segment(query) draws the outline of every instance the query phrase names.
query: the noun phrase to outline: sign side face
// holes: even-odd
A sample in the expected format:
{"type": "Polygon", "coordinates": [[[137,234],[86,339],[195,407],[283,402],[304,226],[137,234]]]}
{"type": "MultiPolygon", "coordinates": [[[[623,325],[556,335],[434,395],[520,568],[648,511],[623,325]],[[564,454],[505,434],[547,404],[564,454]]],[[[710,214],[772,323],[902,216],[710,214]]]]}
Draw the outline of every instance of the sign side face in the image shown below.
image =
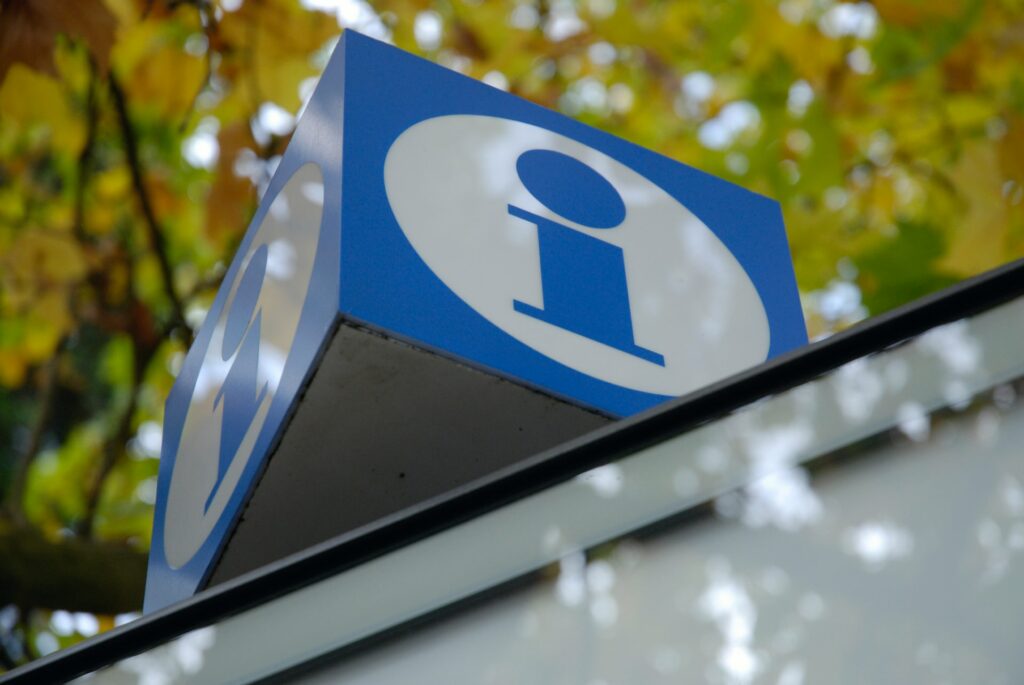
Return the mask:
{"type": "Polygon", "coordinates": [[[628,415],[693,390],[808,342],[778,203],[356,33],[346,33],[349,97],[344,126],[360,135],[346,137],[340,306],[344,314],[444,353],[613,415],[628,415]]]}
{"type": "Polygon", "coordinates": [[[343,99],[343,52],[333,56],[280,164],[189,353],[167,401],[153,534],[148,568],[144,608],[147,613],[193,594],[203,585],[245,503],[291,407],[337,315],[340,222],[341,122],[343,99]]]}

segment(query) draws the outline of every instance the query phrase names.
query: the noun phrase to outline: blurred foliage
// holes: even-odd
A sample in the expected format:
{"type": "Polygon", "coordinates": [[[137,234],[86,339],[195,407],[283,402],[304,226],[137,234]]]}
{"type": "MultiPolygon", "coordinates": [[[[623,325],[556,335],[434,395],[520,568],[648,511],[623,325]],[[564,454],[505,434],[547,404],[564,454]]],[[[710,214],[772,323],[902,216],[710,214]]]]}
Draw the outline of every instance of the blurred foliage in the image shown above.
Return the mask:
{"type": "MultiPolygon", "coordinates": [[[[145,552],[148,547],[163,403],[192,336],[289,137],[291,127],[343,27],[361,31],[781,201],[811,335],[817,337],[1024,254],[1024,0],[881,0],[849,3],[832,0],[372,0],[5,0],[0,7],[0,494],[0,580],[13,552],[5,541],[27,532],[69,554],[71,541],[145,552]]],[[[0,668],[38,656],[112,625],[123,607],[55,606],[53,599],[0,592],[0,668]]]]}

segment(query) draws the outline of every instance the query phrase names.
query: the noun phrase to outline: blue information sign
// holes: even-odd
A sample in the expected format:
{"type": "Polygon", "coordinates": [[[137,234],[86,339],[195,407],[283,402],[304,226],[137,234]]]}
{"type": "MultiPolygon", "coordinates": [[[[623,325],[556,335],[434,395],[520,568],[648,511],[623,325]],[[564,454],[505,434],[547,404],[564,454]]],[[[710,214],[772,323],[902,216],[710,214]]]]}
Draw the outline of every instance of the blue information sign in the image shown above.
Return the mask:
{"type": "Polygon", "coordinates": [[[349,30],[330,60],[168,399],[146,599],[147,611],[191,595],[204,584],[338,315],[612,416],[629,415],[712,382],[807,342],[779,205],[773,201],[349,30]]]}

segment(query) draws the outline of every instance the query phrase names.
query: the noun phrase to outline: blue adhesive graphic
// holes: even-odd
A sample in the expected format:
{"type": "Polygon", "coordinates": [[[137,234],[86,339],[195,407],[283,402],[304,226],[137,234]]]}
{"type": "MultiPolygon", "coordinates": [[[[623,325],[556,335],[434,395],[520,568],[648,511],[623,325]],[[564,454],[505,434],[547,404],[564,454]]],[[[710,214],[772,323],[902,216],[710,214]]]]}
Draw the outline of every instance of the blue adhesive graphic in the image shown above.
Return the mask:
{"type": "MultiPolygon", "coordinates": [[[[807,343],[780,209],[776,202],[571,119],[351,31],[344,32],[348,102],[343,119],[345,136],[340,311],[346,316],[394,336],[615,416],[629,416],[673,397],[656,383],[580,370],[581,363],[552,353],[554,347],[525,334],[513,321],[541,322],[552,331],[549,340],[579,336],[593,358],[598,346],[652,371],[644,377],[678,378],[682,368],[715,366],[695,360],[706,323],[692,318],[712,293],[694,291],[702,305],[680,308],[674,296],[660,299],[652,288],[688,287],[699,273],[640,272],[634,251],[638,242],[672,240],[659,254],[679,252],[688,224],[669,237],[663,226],[635,223],[641,209],[653,219],[647,198],[660,192],[693,215],[750,280],[743,298],[767,320],[766,355],[743,363],[756,363],[807,343]],[[519,250],[523,236],[537,243],[540,281],[518,290],[507,286],[516,276],[499,270],[475,286],[462,283],[457,260],[475,263],[477,272],[487,273],[485,262],[519,250]],[[653,309],[694,333],[686,345],[650,325],[653,309]],[[493,252],[481,248],[471,236],[506,231],[493,252]],[[637,175],[617,173],[597,163],[606,157],[637,175]],[[619,184],[628,181],[634,190],[646,183],[647,196],[629,195],[619,184]],[[488,293],[507,290],[491,307],[488,293]],[[446,260],[437,242],[450,241],[446,260]],[[497,174],[501,179],[490,184],[480,179],[497,174]],[[472,227],[459,223],[473,215],[472,227]],[[493,199],[495,212],[483,209],[493,199]],[[517,150],[519,139],[532,142],[517,150]]],[[[744,341],[723,340],[713,350],[719,359],[724,348],[743,347],[744,341]]],[[[736,316],[730,309],[720,314],[730,320],[736,316]]]]}
{"type": "MultiPolygon", "coordinates": [[[[635,344],[623,250],[619,247],[510,204],[509,213],[536,226],[538,233],[544,306],[540,308],[517,300],[512,302],[516,311],[664,367],[664,356],[635,344]]],[[[626,214],[625,206],[618,192],[603,176],[580,161],[559,152],[544,150],[531,150],[522,154],[517,161],[517,171],[527,190],[551,210],[572,221],[596,229],[611,229],[622,223],[626,214]]]]}
{"type": "Polygon", "coordinates": [[[206,500],[204,511],[208,510],[228,468],[257,412],[267,395],[268,383],[264,382],[262,387],[257,388],[258,380],[262,311],[256,309],[260,291],[265,277],[269,250],[267,244],[257,247],[241,280],[237,293],[227,316],[221,353],[223,361],[228,361],[237,351],[237,355],[214,402],[215,409],[223,402],[217,477],[206,500]]]}
{"type": "Polygon", "coordinates": [[[520,155],[516,163],[516,172],[528,191],[545,206],[566,219],[596,229],[608,229],[620,225],[626,217],[626,207],[620,195],[611,183],[598,172],[582,162],[563,153],[551,150],[533,149],[520,155]]]}
{"type": "Polygon", "coordinates": [[[338,313],[338,298],[341,210],[341,142],[337,114],[344,107],[344,50],[333,55],[269,186],[178,375],[166,405],[158,485],[143,611],[151,612],[193,595],[205,586],[301,390],[338,313]]]}

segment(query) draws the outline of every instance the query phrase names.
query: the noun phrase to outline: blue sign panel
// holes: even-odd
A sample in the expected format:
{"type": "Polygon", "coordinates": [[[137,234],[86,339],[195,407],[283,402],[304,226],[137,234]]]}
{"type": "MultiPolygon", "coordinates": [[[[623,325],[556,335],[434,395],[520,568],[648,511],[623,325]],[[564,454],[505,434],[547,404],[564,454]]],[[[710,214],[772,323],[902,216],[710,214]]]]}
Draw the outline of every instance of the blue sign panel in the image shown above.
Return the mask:
{"type": "Polygon", "coordinates": [[[806,333],[778,203],[411,55],[350,32],[346,36],[346,90],[342,256],[340,306],[346,315],[474,364],[613,415],[630,415],[806,343],[806,333]]]}
{"type": "Polygon", "coordinates": [[[147,612],[193,594],[205,584],[337,316],[344,316],[447,356],[612,415],[629,415],[727,376],[807,342],[779,207],[775,202],[349,30],[332,56],[168,399],[145,605],[147,612]]]}
{"type": "Polygon", "coordinates": [[[204,584],[256,481],[288,413],[336,319],[341,211],[340,183],[343,62],[337,58],[331,62],[299,125],[177,378],[166,405],[160,470],[144,607],[147,612],[192,595],[204,584]]]}

